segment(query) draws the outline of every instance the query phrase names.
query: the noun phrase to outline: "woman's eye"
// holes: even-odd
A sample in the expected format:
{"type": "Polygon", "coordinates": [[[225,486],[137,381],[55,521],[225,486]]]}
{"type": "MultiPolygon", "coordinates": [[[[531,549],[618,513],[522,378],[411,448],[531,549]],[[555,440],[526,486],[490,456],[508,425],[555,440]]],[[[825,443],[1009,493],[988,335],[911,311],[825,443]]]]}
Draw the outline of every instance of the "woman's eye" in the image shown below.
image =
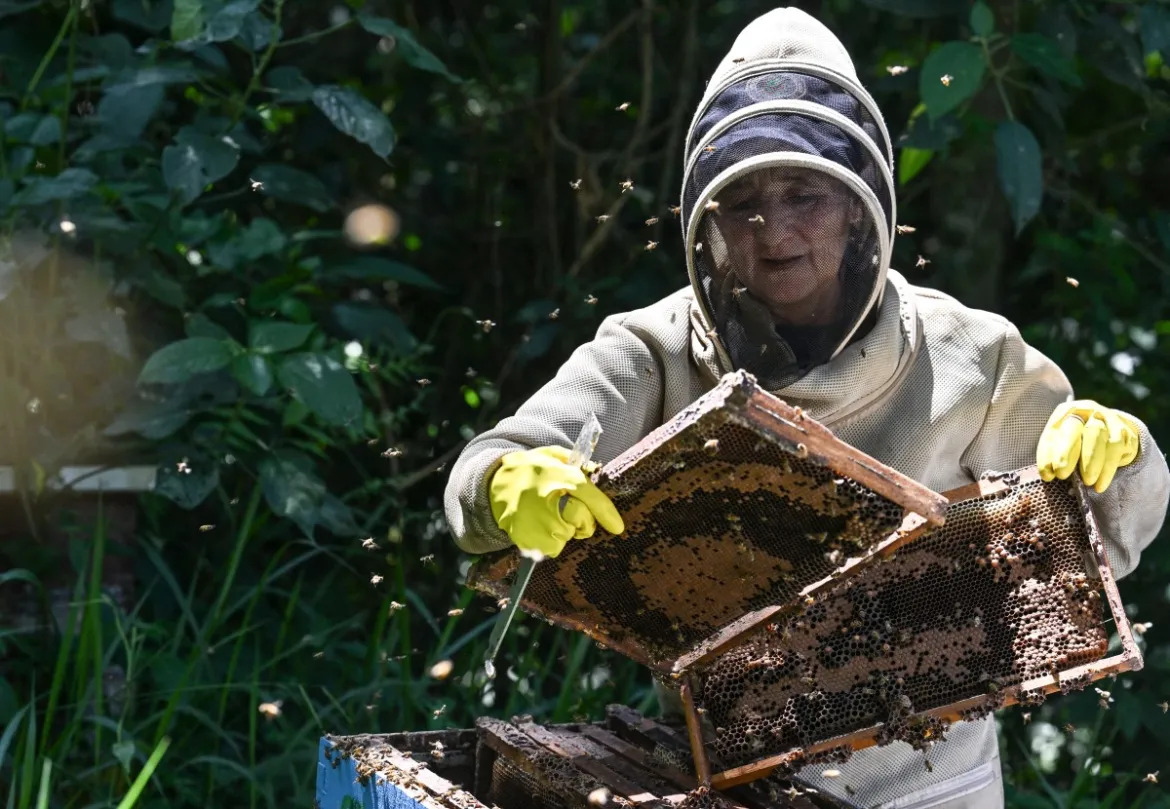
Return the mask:
{"type": "Polygon", "coordinates": [[[799,194],[789,198],[789,201],[793,204],[802,207],[811,207],[817,204],[821,199],[821,195],[811,194],[799,194]]]}

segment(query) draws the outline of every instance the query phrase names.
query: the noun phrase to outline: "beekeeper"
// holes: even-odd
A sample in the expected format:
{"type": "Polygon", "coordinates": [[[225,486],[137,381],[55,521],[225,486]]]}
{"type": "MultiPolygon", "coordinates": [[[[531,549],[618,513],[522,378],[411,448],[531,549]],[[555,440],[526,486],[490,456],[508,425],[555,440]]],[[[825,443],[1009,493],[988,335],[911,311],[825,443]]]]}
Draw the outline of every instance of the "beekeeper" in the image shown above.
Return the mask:
{"type": "MultiPolygon", "coordinates": [[[[959,487],[991,470],[1006,471],[1037,463],[1045,480],[1079,474],[1086,484],[1117,576],[1130,573],[1164,521],[1170,487],[1166,461],[1140,420],[1092,401],[1074,399],[1069,381],[1054,363],[1024,342],[1015,325],[998,315],[965,307],[948,295],[912,285],[889,267],[895,223],[892,141],[873,100],[861,85],[846,49],[822,24],[799,10],[783,8],[761,16],[744,29],[711,78],[687,134],[681,214],[690,285],[642,309],[607,317],[592,341],[578,348],[553,378],[515,413],[469,443],[452,470],[446,494],[446,516],[459,547],[476,554],[515,544],[555,556],[569,539],[591,536],[597,524],[615,534],[624,528],[614,505],[568,461],[568,448],[592,412],[604,428],[593,459],[610,461],[706,392],[732,369],[746,369],[767,389],[830,428],[837,437],[938,492],[959,487]]],[[[931,756],[934,771],[903,741],[857,752],[831,781],[808,769],[800,776],[852,806],[1002,807],[1003,791],[994,723],[986,719],[956,724],[931,756]]]]}

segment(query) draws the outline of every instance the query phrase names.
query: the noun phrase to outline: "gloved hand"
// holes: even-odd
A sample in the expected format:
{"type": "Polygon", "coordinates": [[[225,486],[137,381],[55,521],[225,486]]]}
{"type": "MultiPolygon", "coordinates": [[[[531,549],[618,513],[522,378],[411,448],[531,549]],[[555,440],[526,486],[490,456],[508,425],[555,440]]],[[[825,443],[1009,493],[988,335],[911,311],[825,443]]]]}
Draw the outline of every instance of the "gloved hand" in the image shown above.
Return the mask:
{"type": "Polygon", "coordinates": [[[1082,480],[1099,493],[1105,491],[1111,483],[1118,469],[1132,463],[1137,457],[1140,443],[1138,427],[1131,417],[1117,410],[1104,407],[1092,400],[1079,400],[1059,405],[1050,417],[1038,442],[1036,461],[1042,480],[1067,479],[1078,466],[1082,480]]]}
{"type": "Polygon", "coordinates": [[[593,536],[598,522],[613,535],[624,531],[623,520],[611,500],[592,483],[581,469],[568,463],[570,451],[561,447],[549,446],[506,454],[488,486],[493,515],[498,525],[522,551],[534,551],[548,557],[557,557],[568,540],[593,536]],[[567,495],[563,509],[560,500],[567,495]]]}

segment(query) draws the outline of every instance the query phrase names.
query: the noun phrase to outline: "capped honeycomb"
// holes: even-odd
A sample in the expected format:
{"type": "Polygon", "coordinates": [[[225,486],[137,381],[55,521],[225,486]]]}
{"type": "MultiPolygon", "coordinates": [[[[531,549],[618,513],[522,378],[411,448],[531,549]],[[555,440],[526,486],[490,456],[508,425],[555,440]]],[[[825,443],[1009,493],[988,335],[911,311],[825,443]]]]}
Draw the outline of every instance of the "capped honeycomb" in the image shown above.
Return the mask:
{"type": "Polygon", "coordinates": [[[922,749],[943,737],[951,721],[982,716],[1006,703],[1042,701],[1046,693],[1080,688],[1111,671],[1140,668],[1141,664],[1080,483],[1041,481],[1033,468],[952,492],[945,525],[803,602],[801,612],[786,614],[739,637],[735,646],[690,667],[689,676],[704,748],[720,767],[734,768],[789,754],[793,765],[809,763],[815,751],[844,750],[900,739],[922,749]],[[1122,639],[1124,653],[1106,661],[1110,620],[1122,639]]]}
{"type": "MultiPolygon", "coordinates": [[[[717,387],[594,475],[595,484],[613,500],[625,522],[626,532],[616,537],[599,529],[592,539],[569,542],[559,556],[537,564],[521,607],[564,626],[588,632],[599,641],[643,663],[662,668],[747,612],[793,601],[797,595],[912,538],[927,523],[942,524],[945,499],[834,438],[824,427],[757,387],[750,374],[730,373],[717,387]]],[[[478,564],[471,578],[472,585],[503,598],[518,555],[512,549],[478,564]]]]}

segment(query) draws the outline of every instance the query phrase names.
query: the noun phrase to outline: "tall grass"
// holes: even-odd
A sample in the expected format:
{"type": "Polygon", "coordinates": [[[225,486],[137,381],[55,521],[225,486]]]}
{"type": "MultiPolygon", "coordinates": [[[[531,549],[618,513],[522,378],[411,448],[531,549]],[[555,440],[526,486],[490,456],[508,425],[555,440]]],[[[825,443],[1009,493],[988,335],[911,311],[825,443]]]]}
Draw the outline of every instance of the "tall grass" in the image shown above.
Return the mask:
{"type": "Polygon", "coordinates": [[[102,588],[100,570],[109,545],[100,528],[77,545],[86,551],[76,568],[66,616],[54,621],[40,576],[26,568],[0,574],[0,588],[28,587],[38,602],[42,620],[37,630],[0,630],[0,805],[15,809],[38,807],[283,807],[308,800],[315,776],[316,738],[323,733],[354,733],[469,726],[477,716],[530,713],[555,722],[599,716],[610,701],[650,707],[649,680],[635,667],[579,637],[530,619],[518,618],[504,645],[500,675],[488,686],[481,665],[495,607],[459,584],[459,561],[438,536],[435,549],[383,542],[373,552],[354,542],[305,538],[267,512],[257,491],[244,492],[230,522],[200,532],[200,519],[149,500],[134,548],[117,550],[137,559],[137,598],[130,610],[122,610],[102,588]],[[452,674],[440,680],[430,674],[436,663],[452,660],[452,674]],[[426,550],[437,550],[438,565],[420,561],[426,550]]]}

